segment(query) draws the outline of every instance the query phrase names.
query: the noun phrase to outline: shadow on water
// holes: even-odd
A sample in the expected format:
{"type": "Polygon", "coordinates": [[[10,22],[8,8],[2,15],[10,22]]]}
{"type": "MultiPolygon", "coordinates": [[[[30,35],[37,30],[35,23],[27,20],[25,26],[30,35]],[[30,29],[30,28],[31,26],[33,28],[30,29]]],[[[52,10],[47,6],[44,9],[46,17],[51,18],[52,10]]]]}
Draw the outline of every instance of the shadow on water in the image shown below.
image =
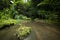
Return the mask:
{"type": "Polygon", "coordinates": [[[13,22],[12,24],[8,25],[3,25],[1,29],[0,27],[0,30],[2,30],[6,28],[8,28],[12,26],[14,26],[13,22]]]}

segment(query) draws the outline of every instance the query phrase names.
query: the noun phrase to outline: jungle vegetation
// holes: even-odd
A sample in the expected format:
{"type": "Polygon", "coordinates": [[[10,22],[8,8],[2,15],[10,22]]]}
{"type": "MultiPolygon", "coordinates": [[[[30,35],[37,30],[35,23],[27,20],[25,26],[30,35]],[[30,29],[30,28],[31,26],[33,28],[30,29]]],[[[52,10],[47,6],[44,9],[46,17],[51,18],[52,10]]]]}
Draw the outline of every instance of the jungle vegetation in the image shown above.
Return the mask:
{"type": "MultiPolygon", "coordinates": [[[[49,20],[53,22],[51,23],[55,22],[53,23],[60,24],[60,0],[0,0],[0,26],[4,25],[5,25],[5,23],[9,25],[12,23],[16,23],[17,19],[31,18],[31,20],[33,20],[37,18],[40,20],[49,20]]],[[[0,28],[1,28],[2,27],[0,27],[0,28]]]]}

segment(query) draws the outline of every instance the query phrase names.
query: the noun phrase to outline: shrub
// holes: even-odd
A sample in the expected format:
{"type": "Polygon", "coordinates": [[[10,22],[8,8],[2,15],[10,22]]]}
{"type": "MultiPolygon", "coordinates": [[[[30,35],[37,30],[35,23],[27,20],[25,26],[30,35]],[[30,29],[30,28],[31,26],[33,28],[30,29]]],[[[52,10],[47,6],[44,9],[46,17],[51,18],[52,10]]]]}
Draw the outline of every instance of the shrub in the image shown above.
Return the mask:
{"type": "Polygon", "coordinates": [[[8,25],[15,24],[17,23],[17,20],[11,19],[5,20],[7,19],[1,19],[0,22],[0,27],[1,29],[4,25],[8,25]]]}
{"type": "Polygon", "coordinates": [[[23,39],[29,35],[31,31],[31,27],[20,27],[17,31],[17,37],[19,37],[19,39],[23,39]]]}

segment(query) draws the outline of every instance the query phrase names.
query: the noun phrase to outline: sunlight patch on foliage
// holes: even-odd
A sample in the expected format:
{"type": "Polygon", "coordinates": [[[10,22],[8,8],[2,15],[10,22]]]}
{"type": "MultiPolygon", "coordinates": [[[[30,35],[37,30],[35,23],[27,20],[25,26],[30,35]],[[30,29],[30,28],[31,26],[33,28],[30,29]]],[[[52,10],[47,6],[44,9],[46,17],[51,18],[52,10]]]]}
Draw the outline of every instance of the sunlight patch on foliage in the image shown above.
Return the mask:
{"type": "Polygon", "coordinates": [[[5,25],[16,24],[17,24],[17,20],[12,19],[4,20],[6,19],[1,19],[0,22],[0,28],[1,28],[5,25]]]}
{"type": "Polygon", "coordinates": [[[18,37],[23,38],[24,38],[29,35],[31,31],[31,27],[27,27],[23,26],[25,27],[21,26],[17,31],[17,33],[18,37]]]}

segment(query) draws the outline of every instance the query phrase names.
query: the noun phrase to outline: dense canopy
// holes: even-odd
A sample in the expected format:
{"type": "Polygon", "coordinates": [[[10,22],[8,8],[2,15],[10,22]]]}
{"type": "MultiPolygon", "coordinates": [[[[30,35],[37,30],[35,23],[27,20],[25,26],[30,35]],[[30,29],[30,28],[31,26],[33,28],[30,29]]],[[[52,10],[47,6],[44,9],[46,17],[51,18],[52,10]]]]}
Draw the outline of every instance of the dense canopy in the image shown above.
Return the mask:
{"type": "MultiPolygon", "coordinates": [[[[41,19],[45,20],[49,20],[56,23],[60,23],[59,19],[60,21],[60,0],[0,0],[0,19],[9,19],[10,18],[14,19],[18,18],[18,16],[20,17],[20,15],[23,15],[27,17],[32,19],[33,20],[37,18],[41,20],[41,19]]],[[[20,19],[22,18],[19,18],[20,19]]]]}

